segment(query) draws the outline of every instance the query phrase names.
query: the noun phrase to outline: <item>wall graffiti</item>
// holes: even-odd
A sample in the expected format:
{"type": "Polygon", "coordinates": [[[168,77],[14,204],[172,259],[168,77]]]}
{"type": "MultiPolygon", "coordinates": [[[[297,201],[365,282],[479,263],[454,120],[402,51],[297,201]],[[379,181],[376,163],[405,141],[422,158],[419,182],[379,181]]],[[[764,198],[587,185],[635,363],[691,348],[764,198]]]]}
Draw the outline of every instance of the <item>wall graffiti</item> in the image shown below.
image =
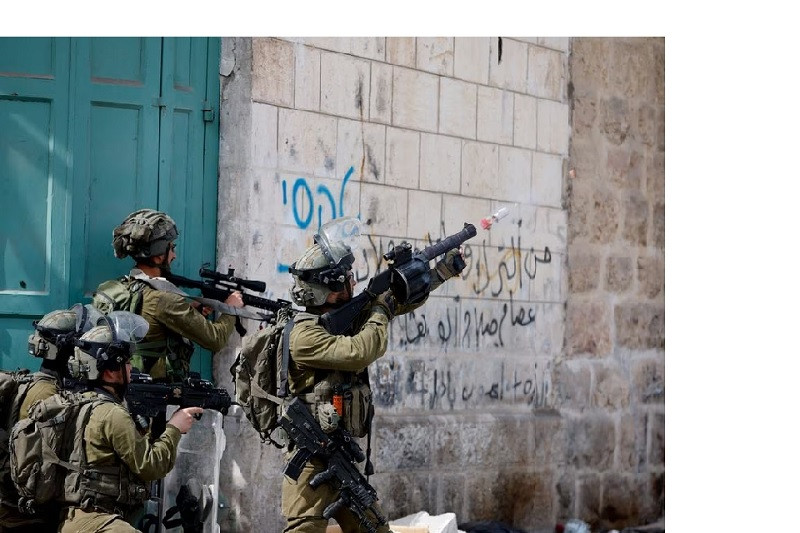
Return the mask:
{"type": "Polygon", "coordinates": [[[499,366],[492,362],[471,360],[461,362],[413,359],[401,360],[392,357],[380,360],[370,368],[375,403],[382,407],[421,408],[425,410],[462,410],[480,406],[484,407],[496,404],[516,404],[540,408],[549,406],[552,387],[550,362],[519,364],[500,362],[499,366]]]}
{"type": "Polygon", "coordinates": [[[329,188],[323,184],[316,185],[316,195],[312,194],[312,189],[305,178],[297,178],[292,185],[291,195],[288,194],[288,185],[287,180],[282,180],[282,197],[284,207],[290,204],[297,228],[304,229],[308,228],[312,221],[316,209],[317,219],[317,230],[326,221],[339,217],[344,215],[343,201],[346,187],[355,169],[351,166],[346,173],[341,184],[337,200],[329,188]],[[329,218],[323,219],[323,213],[328,205],[330,207],[329,218]],[[304,207],[301,200],[306,199],[308,205],[304,207]]]}

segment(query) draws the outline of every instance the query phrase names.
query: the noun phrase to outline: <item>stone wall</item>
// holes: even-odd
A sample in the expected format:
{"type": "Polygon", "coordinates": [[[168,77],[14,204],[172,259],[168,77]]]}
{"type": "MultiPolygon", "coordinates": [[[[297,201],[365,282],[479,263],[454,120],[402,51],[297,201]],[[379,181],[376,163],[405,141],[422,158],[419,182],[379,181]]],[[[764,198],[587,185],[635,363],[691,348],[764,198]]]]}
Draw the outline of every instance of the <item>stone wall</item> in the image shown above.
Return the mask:
{"type": "MultiPolygon", "coordinates": [[[[380,256],[403,239],[420,248],[460,229],[466,221],[478,226],[478,234],[464,249],[469,263],[460,280],[450,280],[416,312],[392,321],[388,353],[369,368],[377,409],[373,443],[376,475],[371,478],[391,519],[424,509],[432,514],[455,512],[460,520],[497,519],[533,531],[551,531],[556,520],[574,516],[636,522],[659,503],[642,485],[663,483],[663,42],[600,40],[591,48],[580,42],[570,61],[570,38],[233,38],[223,39],[218,264],[267,282],[272,297],[287,298],[292,278],[285,270],[309,244],[319,225],[338,215],[360,216],[368,234],[356,266],[359,292],[384,263],[380,256]],[[504,206],[510,215],[484,231],[479,221],[504,206]],[[608,67],[608,57],[617,57],[626,74],[608,67]],[[569,87],[574,87],[574,110],[570,113],[569,87]],[[567,185],[570,189],[571,213],[567,211],[567,185]],[[641,492],[648,505],[636,503],[641,492]]],[[[223,531],[280,531],[281,453],[260,441],[246,419],[236,414],[225,418],[227,444],[220,484],[225,499],[219,522],[223,531]]],[[[215,378],[226,385],[238,341],[232,338],[229,348],[214,358],[215,378]]]]}
{"type": "Polygon", "coordinates": [[[596,525],[621,526],[638,516],[642,521],[663,515],[665,446],[665,323],[664,262],[665,224],[664,109],[664,39],[576,39],[572,40],[570,67],[572,126],[568,188],[568,246],[569,284],[564,360],[558,367],[554,379],[567,442],[565,464],[557,487],[564,510],[596,525]]]}

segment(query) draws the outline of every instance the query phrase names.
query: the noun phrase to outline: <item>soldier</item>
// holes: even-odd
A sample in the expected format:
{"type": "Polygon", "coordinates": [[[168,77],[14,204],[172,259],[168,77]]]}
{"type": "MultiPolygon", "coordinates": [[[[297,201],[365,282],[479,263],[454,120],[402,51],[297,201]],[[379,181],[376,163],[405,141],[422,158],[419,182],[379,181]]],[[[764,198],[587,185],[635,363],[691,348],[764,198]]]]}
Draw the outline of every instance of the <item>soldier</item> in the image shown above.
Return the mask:
{"type": "MultiPolygon", "coordinates": [[[[102,311],[120,309],[137,313],[146,319],[149,325],[147,337],[138,345],[132,359],[133,366],[150,375],[156,381],[179,381],[188,375],[194,342],[215,353],[223,348],[234,328],[235,318],[224,313],[213,323],[204,317],[209,311],[182,295],[179,290],[162,277],[170,272],[170,265],[176,259],[175,240],[179,234],[175,222],[167,214],[150,209],[143,209],[130,214],[113,232],[113,248],[117,258],[132,257],[136,264],[127,277],[105,282],[98,287],[92,303],[102,311]],[[175,290],[159,290],[167,288],[175,290]]],[[[234,307],[243,307],[242,296],[237,290],[231,294],[224,303],[234,307]]]]}
{"type": "MultiPolygon", "coordinates": [[[[291,293],[293,300],[306,309],[296,315],[289,336],[289,393],[302,399],[319,417],[328,416],[335,407],[331,407],[332,395],[337,389],[347,389],[349,398],[340,419],[344,428],[357,438],[368,434],[373,412],[372,398],[367,379],[367,366],[384,355],[387,349],[388,323],[396,315],[408,312],[422,305],[424,301],[398,308],[390,292],[379,295],[351,329],[353,335],[331,335],[318,322],[319,316],[348,302],[353,296],[355,282],[352,271],[354,256],[351,245],[344,242],[315,238],[315,242],[290,269],[295,281],[291,293]]],[[[282,513],[287,520],[285,532],[306,533],[324,533],[328,522],[323,516],[324,509],[338,499],[338,491],[327,482],[313,489],[309,484],[310,479],[325,469],[324,462],[313,456],[306,464],[296,483],[284,477],[282,485],[282,513]]],[[[446,280],[460,273],[464,266],[460,251],[452,250],[431,271],[431,291],[446,280]]],[[[354,533],[362,531],[359,521],[345,505],[334,516],[344,533],[354,533]]],[[[387,524],[375,527],[379,533],[391,532],[387,524]]],[[[373,512],[368,510],[368,521],[379,524],[373,512]]],[[[287,459],[295,449],[290,442],[287,459]]],[[[322,428],[330,421],[321,421],[322,428]]]]}
{"type": "Polygon", "coordinates": [[[85,474],[80,484],[72,489],[81,493],[67,495],[68,500],[81,503],[68,506],[60,531],[66,533],[83,531],[102,532],[131,532],[137,530],[125,521],[140,512],[147,495],[147,483],[162,478],[173,468],[181,435],[189,431],[195,419],[204,410],[198,407],[186,408],[175,411],[162,434],[151,442],[138,431],[131,415],[123,404],[131,369],[132,344],[143,337],[149,325],[142,318],[127,312],[112,312],[95,327],[81,337],[69,364],[72,375],[86,381],[90,389],[81,395],[96,402],[82,432],[82,441],[85,447],[85,474]]]}
{"type": "MultiPolygon", "coordinates": [[[[75,338],[92,328],[101,314],[91,306],[77,304],[69,309],[56,310],[46,314],[38,321],[33,322],[35,331],[29,338],[29,354],[42,359],[39,371],[33,374],[27,382],[20,385],[13,400],[5,421],[5,431],[9,431],[17,421],[26,419],[31,405],[56,393],[62,389],[64,378],[68,376],[67,361],[73,353],[75,338]]],[[[18,494],[9,476],[7,441],[0,450],[4,457],[0,458],[0,502],[0,531],[7,529],[11,531],[20,532],[31,530],[42,531],[56,531],[58,521],[47,521],[47,517],[34,517],[20,512],[17,507],[18,494]]],[[[9,433],[4,433],[5,442],[9,433]]]]}

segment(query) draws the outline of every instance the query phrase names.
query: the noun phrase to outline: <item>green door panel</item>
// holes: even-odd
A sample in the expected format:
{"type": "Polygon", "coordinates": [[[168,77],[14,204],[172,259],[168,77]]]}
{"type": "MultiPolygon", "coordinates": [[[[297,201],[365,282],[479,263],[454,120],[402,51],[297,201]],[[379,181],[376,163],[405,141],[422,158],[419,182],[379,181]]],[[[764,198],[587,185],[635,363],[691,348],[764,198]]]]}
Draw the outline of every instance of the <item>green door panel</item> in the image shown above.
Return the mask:
{"type": "Polygon", "coordinates": [[[21,39],[0,39],[0,183],[4,184],[0,198],[0,359],[2,367],[15,367],[26,358],[27,340],[32,320],[51,310],[52,301],[65,300],[66,259],[64,243],[69,239],[66,226],[69,216],[67,133],[69,72],[68,38],[25,38],[21,39]],[[20,61],[29,53],[30,61],[20,61]]]}
{"type": "MultiPolygon", "coordinates": [[[[32,321],[48,311],[88,300],[99,282],[128,272],[133,261],[114,257],[111,245],[112,229],[129,213],[144,206],[164,210],[174,217],[180,228],[176,272],[196,278],[200,263],[215,261],[218,136],[219,64],[220,42],[219,38],[0,38],[0,181],[4,184],[0,204],[0,368],[39,366],[25,352],[32,321]],[[215,113],[203,113],[212,106],[215,113]]],[[[206,351],[193,358],[193,367],[207,378],[211,376],[210,356],[206,351]]]]}

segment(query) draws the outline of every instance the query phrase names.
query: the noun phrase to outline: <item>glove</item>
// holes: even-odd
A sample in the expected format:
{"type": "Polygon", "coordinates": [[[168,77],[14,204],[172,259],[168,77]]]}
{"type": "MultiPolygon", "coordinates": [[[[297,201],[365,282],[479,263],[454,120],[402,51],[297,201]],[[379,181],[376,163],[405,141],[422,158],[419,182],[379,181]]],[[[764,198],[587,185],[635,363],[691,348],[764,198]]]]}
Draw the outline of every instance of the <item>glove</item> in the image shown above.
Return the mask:
{"type": "Polygon", "coordinates": [[[395,317],[396,300],[390,290],[387,290],[376,297],[372,305],[372,309],[379,308],[384,312],[389,320],[395,317]]]}
{"type": "Polygon", "coordinates": [[[461,273],[466,266],[464,259],[459,249],[453,249],[446,253],[443,259],[437,262],[435,266],[435,269],[440,278],[445,281],[461,273]]]}

